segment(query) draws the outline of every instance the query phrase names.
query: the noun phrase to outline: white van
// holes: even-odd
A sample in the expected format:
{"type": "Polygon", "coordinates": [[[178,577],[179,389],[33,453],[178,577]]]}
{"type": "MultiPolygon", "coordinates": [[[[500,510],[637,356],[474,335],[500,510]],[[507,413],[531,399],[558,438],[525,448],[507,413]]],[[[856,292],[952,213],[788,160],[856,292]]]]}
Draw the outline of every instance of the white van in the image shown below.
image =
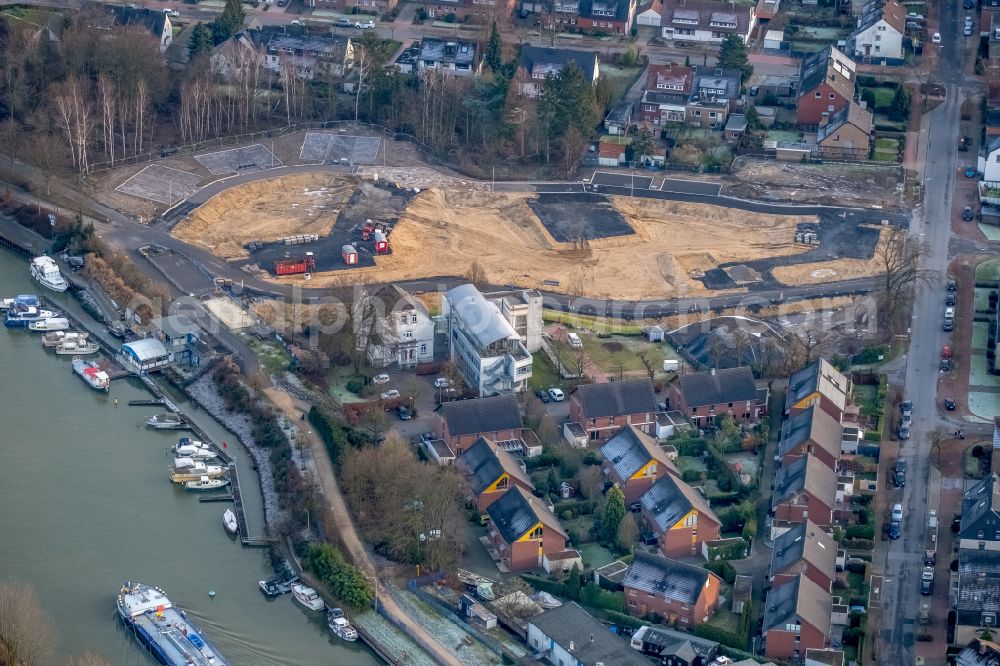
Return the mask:
{"type": "Polygon", "coordinates": [[[567,335],[567,339],[570,346],[574,348],[581,348],[583,345],[582,341],[576,333],[570,332],[567,335]]]}

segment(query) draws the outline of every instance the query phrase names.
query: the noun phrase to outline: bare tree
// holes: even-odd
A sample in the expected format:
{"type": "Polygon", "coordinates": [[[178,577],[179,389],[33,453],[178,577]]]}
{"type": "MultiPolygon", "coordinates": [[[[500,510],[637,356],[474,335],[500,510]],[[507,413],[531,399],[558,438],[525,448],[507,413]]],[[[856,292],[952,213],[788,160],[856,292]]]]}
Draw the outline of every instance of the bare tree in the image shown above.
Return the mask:
{"type": "Polygon", "coordinates": [[[652,383],[654,381],[656,366],[655,362],[649,357],[649,350],[643,349],[636,354],[643,365],[650,380],[652,383]]]}
{"type": "Polygon", "coordinates": [[[623,550],[631,550],[634,546],[639,534],[638,526],[632,513],[627,513],[620,522],[617,529],[615,541],[617,546],[623,550]]]}
{"type": "Polygon", "coordinates": [[[359,117],[359,106],[361,94],[370,73],[371,63],[371,57],[367,49],[362,45],[355,43],[354,50],[354,70],[357,74],[357,81],[355,93],[354,121],[358,121],[359,117]]]}
{"type": "Polygon", "coordinates": [[[802,365],[807,365],[814,360],[814,354],[819,355],[831,339],[831,333],[828,331],[823,331],[810,327],[804,327],[792,333],[792,339],[800,347],[803,358],[802,365]]]}
{"type": "Polygon", "coordinates": [[[32,149],[31,153],[32,159],[42,176],[45,184],[45,191],[46,197],[50,195],[51,180],[63,164],[64,151],[61,141],[54,135],[48,132],[44,132],[35,135],[32,140],[32,149]]]}
{"type": "Polygon", "coordinates": [[[53,627],[43,611],[34,590],[24,583],[8,582],[0,586],[0,663],[23,666],[40,666],[51,663],[51,648],[55,637],[53,627]]]}
{"type": "Polygon", "coordinates": [[[936,426],[929,434],[929,440],[931,444],[930,450],[936,466],[940,467],[940,460],[942,444],[948,438],[948,434],[942,426],[936,426]]]}
{"type": "Polygon", "coordinates": [[[529,597],[534,593],[534,589],[520,577],[514,577],[500,585],[494,590],[497,598],[494,604],[497,609],[508,616],[521,620],[525,620],[539,613],[539,606],[529,597]]]}
{"type": "Polygon", "coordinates": [[[743,358],[747,348],[751,345],[752,339],[751,335],[744,329],[736,329],[733,334],[733,339],[735,350],[737,367],[743,365],[743,358]]]}
{"type": "Polygon", "coordinates": [[[466,279],[479,289],[480,289],[488,285],[488,278],[485,270],[481,264],[477,261],[473,261],[466,274],[466,279]]]}
{"type": "Polygon", "coordinates": [[[587,144],[587,139],[576,127],[571,125],[566,130],[561,139],[562,147],[563,167],[567,177],[571,176],[576,167],[587,144]]]}
{"type": "Polygon", "coordinates": [[[89,168],[89,145],[94,125],[94,120],[90,98],[86,83],[75,77],[71,77],[54,87],[52,98],[57,126],[64,133],[72,158],[73,166],[83,173],[89,168]]]}
{"type": "Polygon", "coordinates": [[[908,230],[899,228],[883,231],[875,250],[875,258],[884,270],[884,281],[882,289],[884,319],[892,333],[896,324],[903,325],[897,321],[902,313],[903,307],[914,288],[931,280],[936,276],[936,272],[919,267],[920,260],[928,251],[928,246],[909,234],[908,230]]]}

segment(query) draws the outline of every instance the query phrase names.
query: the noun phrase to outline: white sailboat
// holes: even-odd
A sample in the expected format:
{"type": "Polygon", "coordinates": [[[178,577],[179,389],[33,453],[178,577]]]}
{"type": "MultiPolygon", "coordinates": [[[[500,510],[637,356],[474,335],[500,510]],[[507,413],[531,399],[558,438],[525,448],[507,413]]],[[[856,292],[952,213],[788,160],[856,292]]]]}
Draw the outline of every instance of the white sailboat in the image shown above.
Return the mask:
{"type": "Polygon", "coordinates": [[[231,509],[226,509],[223,515],[223,524],[226,531],[234,535],[238,533],[238,524],[235,512],[231,509]]]}

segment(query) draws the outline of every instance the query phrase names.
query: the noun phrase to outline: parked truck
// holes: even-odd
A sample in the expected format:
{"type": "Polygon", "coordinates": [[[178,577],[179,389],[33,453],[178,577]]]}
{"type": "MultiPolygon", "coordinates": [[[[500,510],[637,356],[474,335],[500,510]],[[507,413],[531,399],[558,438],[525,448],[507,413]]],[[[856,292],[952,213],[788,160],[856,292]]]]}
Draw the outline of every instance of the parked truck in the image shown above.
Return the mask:
{"type": "Polygon", "coordinates": [[[297,274],[310,273],[315,270],[315,262],[313,252],[306,252],[304,258],[296,259],[280,259],[275,261],[274,266],[274,273],[279,276],[284,275],[292,275],[297,274]]]}
{"type": "Polygon", "coordinates": [[[938,521],[936,511],[932,509],[929,513],[925,532],[924,549],[924,566],[933,566],[936,562],[936,551],[938,531],[938,521]]]}

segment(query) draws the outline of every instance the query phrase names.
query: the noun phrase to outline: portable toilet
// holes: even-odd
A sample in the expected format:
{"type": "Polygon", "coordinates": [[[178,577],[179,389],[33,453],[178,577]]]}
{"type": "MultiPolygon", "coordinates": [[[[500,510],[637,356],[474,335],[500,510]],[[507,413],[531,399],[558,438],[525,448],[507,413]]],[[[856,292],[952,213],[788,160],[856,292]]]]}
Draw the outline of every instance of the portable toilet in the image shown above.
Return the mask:
{"type": "Polygon", "coordinates": [[[346,265],[356,265],[358,262],[358,255],[357,250],[350,244],[342,246],[342,256],[346,265]]]}
{"type": "Polygon", "coordinates": [[[388,252],[389,248],[387,237],[383,231],[376,230],[373,234],[375,245],[375,251],[380,254],[388,252]]]}

